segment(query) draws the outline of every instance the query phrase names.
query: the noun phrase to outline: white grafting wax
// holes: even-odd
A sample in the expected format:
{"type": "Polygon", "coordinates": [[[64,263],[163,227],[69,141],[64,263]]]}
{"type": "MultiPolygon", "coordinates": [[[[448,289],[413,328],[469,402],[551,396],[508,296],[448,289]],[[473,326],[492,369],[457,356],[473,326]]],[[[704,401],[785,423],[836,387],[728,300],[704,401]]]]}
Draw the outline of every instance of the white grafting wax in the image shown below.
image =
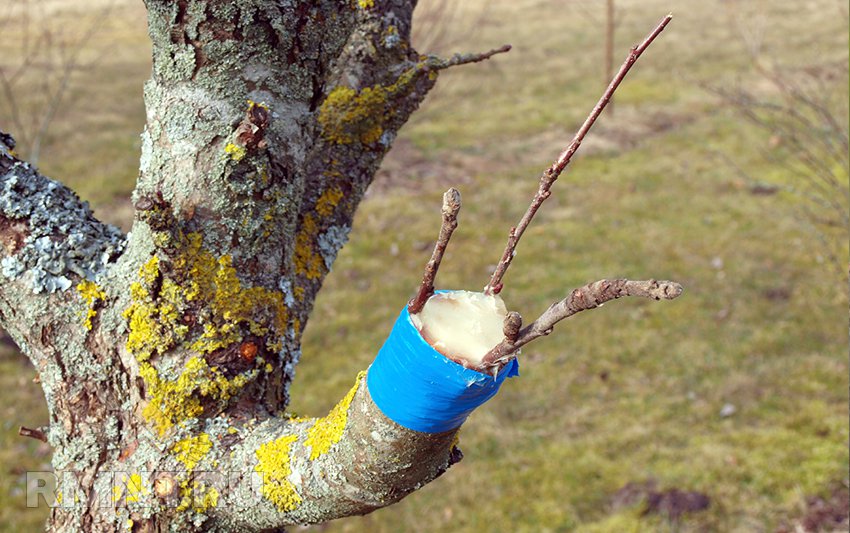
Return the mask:
{"type": "Polygon", "coordinates": [[[411,315],[411,319],[422,336],[431,346],[444,355],[468,368],[477,368],[484,356],[504,338],[503,327],[507,311],[503,300],[497,295],[487,295],[479,292],[459,291],[434,294],[427,302],[420,313],[411,315]]]}

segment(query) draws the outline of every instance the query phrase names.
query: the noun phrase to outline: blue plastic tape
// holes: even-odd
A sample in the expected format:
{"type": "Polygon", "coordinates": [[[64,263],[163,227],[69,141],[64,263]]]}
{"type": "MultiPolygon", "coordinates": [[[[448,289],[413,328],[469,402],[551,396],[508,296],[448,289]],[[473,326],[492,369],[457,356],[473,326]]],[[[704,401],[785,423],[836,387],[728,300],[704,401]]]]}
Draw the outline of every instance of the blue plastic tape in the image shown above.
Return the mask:
{"type": "Polygon", "coordinates": [[[444,356],[427,343],[413,324],[406,306],[396,321],[390,334],[368,370],[367,385],[373,401],[387,417],[402,426],[412,430],[428,433],[444,432],[461,426],[472,411],[495,395],[506,378],[518,375],[518,363],[515,358],[495,377],[465,368],[444,356]]]}

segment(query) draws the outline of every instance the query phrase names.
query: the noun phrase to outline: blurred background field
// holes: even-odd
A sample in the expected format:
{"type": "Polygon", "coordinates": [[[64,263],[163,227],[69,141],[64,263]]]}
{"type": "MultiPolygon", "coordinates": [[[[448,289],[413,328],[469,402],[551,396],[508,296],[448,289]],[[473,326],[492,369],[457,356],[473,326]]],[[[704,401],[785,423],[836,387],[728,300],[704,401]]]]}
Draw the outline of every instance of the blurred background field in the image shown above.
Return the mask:
{"type": "MultiPolygon", "coordinates": [[[[521,376],[469,419],[460,436],[465,458],[443,477],[389,509],[316,527],[328,531],[847,531],[848,506],[848,238],[847,231],[848,13],[844,0],[615,1],[615,64],[663,15],[672,10],[676,18],[630,74],[617,94],[613,114],[605,113],[524,239],[502,292],[509,306],[531,319],[573,287],[604,277],[675,279],[687,288],[683,297],[670,303],[623,301],[577,316],[522,353],[521,376]]],[[[355,373],[369,364],[417,282],[438,228],[441,193],[452,184],[465,196],[460,225],[440,272],[441,287],[480,290],[501,252],[507,230],[520,217],[537,185],[537,177],[566,144],[604,88],[605,2],[569,0],[420,1],[419,52],[479,51],[511,42],[514,51],[485,63],[445,72],[428,102],[404,129],[358,212],[350,242],[340,254],[308,326],[291,410],[321,416],[347,390],[355,373]]],[[[74,187],[99,216],[128,229],[144,112],[140,91],[150,69],[143,5],[136,0],[94,2],[13,0],[0,7],[0,129],[32,141],[44,129],[38,149],[40,170],[74,187]],[[10,83],[10,75],[47,27],[66,55],[42,55],[10,83]],[[62,101],[43,128],[45,103],[62,87],[62,101]],[[13,6],[38,6],[27,31],[13,6]],[[75,49],[74,67],[66,77],[57,69],[75,49]]],[[[17,436],[17,428],[47,423],[40,391],[28,362],[10,345],[0,345],[0,528],[6,531],[38,531],[48,511],[26,508],[25,471],[49,469],[50,449],[17,436]]]]}

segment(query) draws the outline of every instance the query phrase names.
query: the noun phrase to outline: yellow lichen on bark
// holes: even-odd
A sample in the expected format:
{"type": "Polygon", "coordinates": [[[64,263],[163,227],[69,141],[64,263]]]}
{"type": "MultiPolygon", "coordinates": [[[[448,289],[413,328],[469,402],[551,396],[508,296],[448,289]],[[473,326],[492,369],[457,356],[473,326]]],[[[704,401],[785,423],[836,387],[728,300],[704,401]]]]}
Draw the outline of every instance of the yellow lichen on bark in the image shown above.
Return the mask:
{"type": "Polygon", "coordinates": [[[192,472],[199,463],[209,452],[212,448],[212,443],[207,433],[202,433],[199,435],[186,438],[177,442],[172,448],[178,461],[182,463],[188,472],[192,472]]]}
{"type": "Polygon", "coordinates": [[[95,307],[106,299],[106,293],[95,283],[89,280],[85,280],[77,285],[76,289],[87,304],[87,309],[84,318],[84,325],[88,331],[93,328],[92,320],[97,314],[95,307]]]}
{"type": "Polygon", "coordinates": [[[261,493],[281,511],[285,512],[293,510],[301,504],[302,500],[294,485],[288,478],[291,474],[290,457],[291,444],[297,440],[297,435],[285,436],[261,445],[255,452],[258,462],[254,470],[261,475],[262,479],[261,493]]]}
{"type": "Polygon", "coordinates": [[[118,483],[112,487],[112,499],[114,503],[124,498],[125,503],[139,503],[144,497],[150,493],[149,487],[146,486],[140,473],[133,473],[128,476],[123,473],[118,483]]]}
{"type": "Polygon", "coordinates": [[[192,474],[196,467],[212,449],[212,441],[207,433],[202,433],[196,436],[188,437],[177,442],[172,448],[177,460],[186,467],[186,475],[180,483],[181,501],[176,510],[180,512],[190,509],[198,513],[202,513],[218,505],[219,492],[213,487],[207,487],[205,483],[194,480],[192,474]]]}
{"type": "Polygon", "coordinates": [[[203,413],[202,398],[218,404],[227,401],[257,374],[257,369],[250,369],[229,379],[216,367],[209,367],[203,358],[191,357],[176,380],[163,379],[149,359],[156,354],[162,354],[182,343],[192,350],[204,354],[227,348],[239,342],[248,334],[266,338],[265,348],[274,353],[281,351],[289,314],[281,292],[258,287],[243,287],[229,255],[217,257],[203,247],[201,235],[195,233],[176,237],[168,276],[162,275],[159,256],[154,256],[140,268],[139,279],[130,286],[132,303],[123,313],[129,324],[129,332],[126,347],[140,363],[140,374],[145,383],[148,403],[143,412],[162,434],[175,424],[203,413]],[[197,322],[201,327],[191,330],[187,323],[197,322]],[[193,313],[203,318],[197,321],[193,313]]]}
{"type": "MultiPolygon", "coordinates": [[[[317,200],[314,208],[315,214],[306,214],[302,219],[296,238],[294,256],[295,269],[297,274],[310,280],[322,278],[328,271],[325,260],[321,254],[318,242],[319,236],[321,219],[331,216],[345,196],[343,191],[338,186],[331,186],[324,190],[317,200]]],[[[303,287],[296,287],[295,295],[298,300],[303,299],[303,287]]]]}
{"type": "Polygon", "coordinates": [[[245,147],[237,145],[231,142],[226,145],[224,151],[229,156],[232,161],[238,162],[245,158],[247,154],[247,150],[245,147]]]}
{"type": "Polygon", "coordinates": [[[386,86],[378,85],[364,88],[358,91],[350,87],[338,86],[332,90],[320,107],[318,120],[323,136],[327,141],[337,144],[349,144],[355,142],[366,144],[374,144],[380,139],[384,131],[384,124],[392,117],[393,98],[409,90],[415,78],[416,68],[405,71],[394,83],[386,86]]]}
{"type": "Polygon", "coordinates": [[[148,403],[143,410],[144,417],[155,426],[161,435],[176,424],[188,419],[199,416],[205,410],[200,399],[208,398],[217,402],[226,402],[243,388],[248,381],[248,376],[240,374],[228,379],[217,367],[210,367],[202,357],[192,357],[186,363],[184,369],[176,380],[162,379],[155,368],[149,363],[145,362],[140,365],[140,374],[145,384],[145,392],[148,403]]]}
{"type": "Polygon", "coordinates": [[[132,303],[124,312],[124,316],[129,322],[129,332],[126,347],[140,362],[146,361],[155,353],[163,353],[181,341],[188,331],[188,327],[179,323],[180,315],[179,311],[183,304],[183,297],[179,286],[170,280],[164,278],[156,301],[150,291],[159,277],[159,259],[155,255],[140,268],[139,281],[130,284],[132,303]]]}
{"type": "Polygon", "coordinates": [[[316,203],[315,210],[317,214],[323,217],[330,216],[344,196],[343,190],[336,186],[329,187],[321,194],[316,203]]]}
{"type": "Polygon", "coordinates": [[[192,350],[207,353],[227,347],[242,340],[242,335],[245,330],[257,336],[267,336],[267,348],[274,353],[282,348],[282,337],[286,329],[288,314],[282,293],[259,287],[243,287],[229,254],[217,258],[211,253],[203,248],[200,234],[188,234],[186,251],[175,261],[175,267],[180,271],[185,272],[184,295],[187,302],[200,302],[213,313],[204,326],[203,334],[192,344],[192,350]]]}
{"type": "Polygon", "coordinates": [[[366,375],[366,371],[361,371],[357,376],[353,387],[325,417],[318,419],[308,431],[304,445],[311,447],[310,459],[314,460],[329,451],[331,447],[341,439],[347,422],[349,407],[363,379],[366,375]]]}
{"type": "Polygon", "coordinates": [[[181,482],[180,487],[181,501],[176,510],[180,512],[190,509],[198,513],[203,513],[217,506],[219,497],[219,491],[214,487],[208,487],[204,482],[194,481],[187,479],[181,482]]]}
{"type": "Polygon", "coordinates": [[[318,251],[317,237],[319,229],[315,219],[312,215],[308,214],[303,217],[298,234],[296,236],[296,242],[294,254],[294,260],[297,274],[311,280],[320,278],[328,272],[323,258],[318,251]]]}

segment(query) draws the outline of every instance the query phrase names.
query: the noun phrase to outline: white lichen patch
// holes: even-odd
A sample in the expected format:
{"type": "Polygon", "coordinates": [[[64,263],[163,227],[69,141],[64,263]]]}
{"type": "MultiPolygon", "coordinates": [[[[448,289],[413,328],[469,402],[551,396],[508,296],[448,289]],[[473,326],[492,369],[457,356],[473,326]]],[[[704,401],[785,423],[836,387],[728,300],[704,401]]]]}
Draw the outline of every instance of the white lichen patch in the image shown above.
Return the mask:
{"type": "Polygon", "coordinates": [[[71,287],[73,277],[94,280],[124,249],[125,239],[119,228],[96,221],[87,203],[82,202],[70,189],[39,174],[29,164],[16,162],[0,178],[0,214],[9,219],[27,221],[28,231],[21,247],[14,255],[4,258],[0,274],[10,280],[31,272],[28,282],[34,293],[64,291],[71,287]]]}
{"type": "Polygon", "coordinates": [[[347,225],[343,226],[332,226],[324,233],[318,236],[317,241],[320,253],[327,269],[330,271],[338,252],[347,241],[350,230],[350,226],[347,225]]]}
{"type": "Polygon", "coordinates": [[[424,339],[442,354],[471,368],[477,368],[486,354],[504,338],[503,326],[507,310],[501,297],[477,292],[465,291],[454,291],[436,294],[429,299],[420,313],[411,315],[412,320],[424,339]]]}

